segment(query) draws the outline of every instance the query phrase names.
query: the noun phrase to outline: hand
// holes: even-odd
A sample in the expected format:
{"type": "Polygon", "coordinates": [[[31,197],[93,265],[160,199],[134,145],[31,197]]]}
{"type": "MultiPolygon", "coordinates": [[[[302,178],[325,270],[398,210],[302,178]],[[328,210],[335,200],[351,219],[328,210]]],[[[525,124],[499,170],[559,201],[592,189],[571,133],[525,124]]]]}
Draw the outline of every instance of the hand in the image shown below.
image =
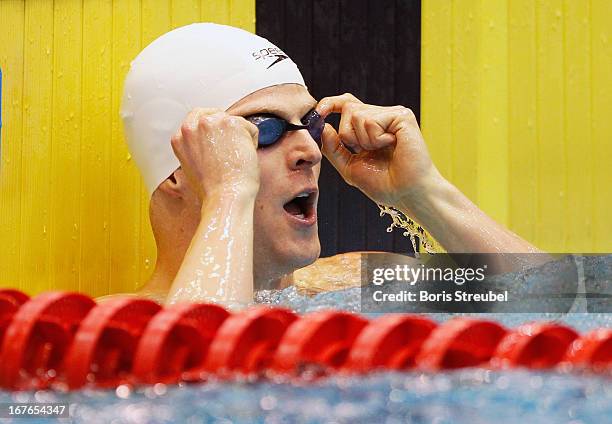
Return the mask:
{"type": "Polygon", "coordinates": [[[171,138],[171,144],[175,154],[179,160],[182,168],[190,182],[196,189],[201,199],[214,192],[232,190],[238,187],[251,190],[256,194],[259,187],[259,171],[256,150],[258,135],[258,130],[256,126],[241,117],[232,116],[218,109],[206,109],[198,108],[190,112],[175,135],[171,138]]]}
{"type": "Polygon", "coordinates": [[[431,160],[414,114],[410,109],[402,106],[383,107],[364,104],[349,93],[339,96],[327,97],[318,102],[317,112],[324,117],[332,113],[341,113],[341,117],[338,134],[331,125],[326,123],[322,138],[322,151],[342,176],[347,183],[358,188],[374,201],[389,206],[398,206],[406,201],[411,192],[423,187],[432,180],[441,177],[431,160]]]}

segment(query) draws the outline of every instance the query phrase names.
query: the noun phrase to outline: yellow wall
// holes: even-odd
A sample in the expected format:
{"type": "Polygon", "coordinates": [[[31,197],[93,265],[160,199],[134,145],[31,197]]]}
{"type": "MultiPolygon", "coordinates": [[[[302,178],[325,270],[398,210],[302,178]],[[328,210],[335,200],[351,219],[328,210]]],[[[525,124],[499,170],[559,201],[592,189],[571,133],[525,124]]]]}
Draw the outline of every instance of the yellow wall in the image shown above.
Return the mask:
{"type": "MultiPolygon", "coordinates": [[[[229,23],[254,31],[255,0],[97,0],[0,0],[0,65],[4,75],[3,98],[2,159],[0,181],[0,286],[13,286],[35,293],[52,288],[77,289],[94,295],[134,289],[148,277],[155,259],[143,187],[123,142],[118,114],[122,82],[132,59],[150,40],[172,28],[196,21],[229,23]]],[[[553,251],[612,251],[612,117],[612,2],[607,0],[423,0],[422,128],[440,170],[490,214],[542,248],[553,251]]]]}
{"type": "Polygon", "coordinates": [[[488,213],[543,249],[556,252],[612,252],[612,0],[422,0],[422,127],[434,159],[443,173],[488,213]]]}
{"type": "Polygon", "coordinates": [[[155,261],[155,251],[148,219],[148,207],[141,181],[124,145],[118,112],[123,81],[131,61],[144,46],[161,34],[173,28],[198,21],[228,23],[251,31],[255,30],[255,0],[54,0],[0,0],[0,64],[3,74],[3,100],[2,157],[0,179],[0,286],[16,287],[34,293],[54,288],[80,290],[95,296],[107,293],[134,289],[147,278],[155,261]]]}

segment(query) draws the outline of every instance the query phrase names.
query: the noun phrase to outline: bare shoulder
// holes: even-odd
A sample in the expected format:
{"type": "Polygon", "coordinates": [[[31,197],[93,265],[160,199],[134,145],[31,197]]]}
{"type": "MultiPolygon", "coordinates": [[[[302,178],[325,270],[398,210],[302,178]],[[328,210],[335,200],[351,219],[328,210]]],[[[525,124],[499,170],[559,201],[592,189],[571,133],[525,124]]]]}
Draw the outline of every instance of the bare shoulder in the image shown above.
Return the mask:
{"type": "Polygon", "coordinates": [[[303,293],[310,294],[315,294],[324,291],[328,291],[339,290],[352,287],[357,287],[362,285],[362,266],[367,265],[364,261],[376,255],[377,261],[380,265],[397,263],[398,259],[405,258],[405,256],[393,253],[385,252],[363,252],[359,251],[355,252],[344,253],[329,257],[320,258],[312,264],[294,272],[294,283],[299,290],[303,293]]]}

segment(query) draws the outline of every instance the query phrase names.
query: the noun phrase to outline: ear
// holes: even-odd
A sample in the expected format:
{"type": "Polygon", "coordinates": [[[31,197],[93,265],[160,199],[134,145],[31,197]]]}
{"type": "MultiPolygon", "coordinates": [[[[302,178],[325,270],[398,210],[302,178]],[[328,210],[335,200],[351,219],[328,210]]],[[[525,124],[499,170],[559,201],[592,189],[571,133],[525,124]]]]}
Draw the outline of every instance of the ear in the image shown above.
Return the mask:
{"type": "Polygon", "coordinates": [[[176,198],[184,198],[188,183],[184,174],[180,168],[175,171],[159,185],[157,189],[170,196],[176,198]]]}

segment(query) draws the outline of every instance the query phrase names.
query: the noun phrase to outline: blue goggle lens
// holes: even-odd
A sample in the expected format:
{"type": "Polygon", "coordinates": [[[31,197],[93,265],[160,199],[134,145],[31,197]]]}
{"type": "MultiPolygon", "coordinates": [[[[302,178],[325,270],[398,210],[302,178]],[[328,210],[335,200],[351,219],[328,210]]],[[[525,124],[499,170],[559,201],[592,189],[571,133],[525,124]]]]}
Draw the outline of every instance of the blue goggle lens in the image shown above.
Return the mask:
{"type": "Polygon", "coordinates": [[[321,138],[323,130],[324,130],[325,122],[324,118],[315,111],[313,110],[302,119],[302,123],[309,128],[308,129],[311,136],[321,148],[321,138]]]}
{"type": "Polygon", "coordinates": [[[302,120],[303,125],[301,126],[291,124],[283,119],[273,115],[257,115],[245,118],[257,126],[259,131],[258,146],[263,147],[272,145],[282,138],[285,132],[303,129],[307,129],[309,133],[320,148],[321,146],[321,137],[325,123],[324,119],[315,111],[311,110],[302,120]]]}
{"type": "Polygon", "coordinates": [[[268,146],[273,144],[281,138],[285,131],[286,127],[286,122],[280,119],[274,118],[269,118],[260,121],[259,123],[255,123],[259,130],[259,134],[258,143],[259,146],[268,146]]]}

